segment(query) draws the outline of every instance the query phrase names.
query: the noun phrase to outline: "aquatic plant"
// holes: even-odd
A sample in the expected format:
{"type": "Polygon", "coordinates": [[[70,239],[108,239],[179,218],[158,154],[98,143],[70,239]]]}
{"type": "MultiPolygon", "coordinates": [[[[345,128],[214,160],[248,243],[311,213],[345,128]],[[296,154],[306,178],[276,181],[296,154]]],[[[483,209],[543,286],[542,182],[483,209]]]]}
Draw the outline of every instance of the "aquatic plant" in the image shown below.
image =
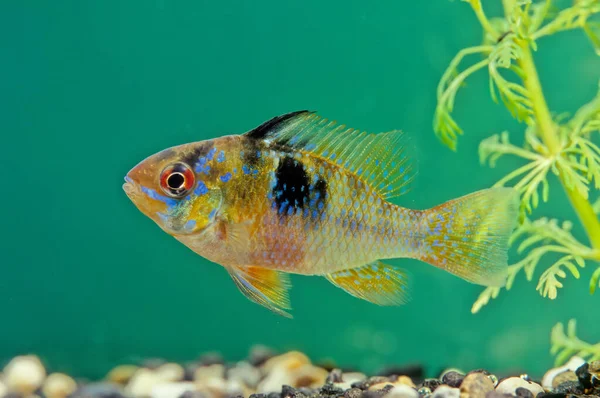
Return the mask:
{"type": "Polygon", "coordinates": [[[568,322],[566,334],[562,323],[557,324],[553,329],[551,335],[551,352],[556,355],[556,364],[558,365],[564,363],[571,357],[576,355],[589,361],[600,360],[600,342],[594,345],[581,340],[576,335],[576,320],[571,320],[568,322]]]}
{"type": "MultiPolygon", "coordinates": [[[[600,199],[594,200],[600,186],[600,92],[571,116],[554,114],[548,108],[533,56],[541,39],[559,32],[581,28],[589,38],[596,53],[600,55],[600,24],[592,19],[600,13],[600,0],[575,0],[570,7],[560,10],[556,9],[551,0],[502,0],[504,16],[489,18],[484,11],[480,0],[462,0],[470,4],[483,29],[484,37],[482,44],[459,51],[441,78],[437,92],[437,106],[434,119],[434,130],[440,140],[452,150],[456,150],[458,138],[463,132],[452,115],[456,95],[468,77],[480,70],[488,70],[490,94],[495,103],[501,101],[515,119],[525,124],[523,146],[515,145],[505,131],[483,140],[479,147],[480,162],[493,168],[502,157],[509,156],[520,158],[524,164],[498,181],[495,186],[513,185],[521,194],[521,223],[511,238],[511,243],[524,258],[509,266],[507,283],[504,289],[510,290],[517,276],[522,273],[530,282],[541,267],[545,268],[539,275],[536,289],[544,297],[555,299],[568,274],[580,279],[580,269],[589,264],[597,267],[591,276],[589,289],[592,294],[600,284],[600,224],[597,214],[600,209],[600,199]],[[531,218],[539,203],[548,201],[550,189],[549,178],[554,174],[562,185],[587,237],[587,242],[579,241],[571,232],[573,221],[544,218],[536,219],[531,218]],[[469,56],[479,57],[466,68],[459,69],[460,64],[469,56]]],[[[501,288],[488,287],[480,295],[472,307],[472,313],[477,312],[500,293],[501,288]]],[[[559,341],[568,341],[558,338],[560,329],[556,329],[554,337],[559,341]]]]}

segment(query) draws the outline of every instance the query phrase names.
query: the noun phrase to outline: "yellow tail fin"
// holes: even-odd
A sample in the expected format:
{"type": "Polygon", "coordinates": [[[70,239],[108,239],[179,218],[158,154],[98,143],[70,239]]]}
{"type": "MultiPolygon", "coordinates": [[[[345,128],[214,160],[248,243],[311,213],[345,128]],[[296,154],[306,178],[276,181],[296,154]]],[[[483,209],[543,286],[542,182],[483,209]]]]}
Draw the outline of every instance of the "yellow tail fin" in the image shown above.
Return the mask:
{"type": "Polygon", "coordinates": [[[487,286],[505,286],[507,274],[507,259],[508,241],[511,233],[516,225],[518,216],[519,199],[517,191],[511,188],[494,188],[481,191],[450,201],[426,211],[421,222],[421,230],[425,236],[420,258],[421,260],[454,274],[470,282],[487,286]]]}

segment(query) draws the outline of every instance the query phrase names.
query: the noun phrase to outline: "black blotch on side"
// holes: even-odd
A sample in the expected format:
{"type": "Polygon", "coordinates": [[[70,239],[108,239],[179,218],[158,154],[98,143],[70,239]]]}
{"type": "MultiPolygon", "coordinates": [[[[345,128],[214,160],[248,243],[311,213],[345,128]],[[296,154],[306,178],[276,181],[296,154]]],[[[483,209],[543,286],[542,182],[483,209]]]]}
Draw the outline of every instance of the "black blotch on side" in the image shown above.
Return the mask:
{"type": "Polygon", "coordinates": [[[193,168],[198,161],[200,157],[205,156],[209,153],[209,151],[214,147],[214,143],[211,139],[210,141],[206,141],[199,144],[193,147],[193,149],[188,152],[183,154],[181,161],[193,168]]]}
{"type": "Polygon", "coordinates": [[[285,214],[290,207],[294,209],[303,208],[306,204],[310,195],[309,188],[310,183],[309,178],[303,165],[299,162],[290,157],[283,157],[280,161],[275,173],[276,183],[272,191],[274,203],[281,213],[285,214]]]}
{"type": "Polygon", "coordinates": [[[293,118],[301,114],[310,113],[310,112],[306,110],[297,111],[274,117],[252,130],[246,133],[247,136],[256,139],[263,139],[270,133],[277,129],[280,124],[293,118]]]}
{"type": "Polygon", "coordinates": [[[326,204],[327,200],[327,185],[326,181],[321,177],[323,176],[319,176],[312,190],[313,195],[319,194],[318,195],[319,201],[323,202],[324,206],[326,204]]]}

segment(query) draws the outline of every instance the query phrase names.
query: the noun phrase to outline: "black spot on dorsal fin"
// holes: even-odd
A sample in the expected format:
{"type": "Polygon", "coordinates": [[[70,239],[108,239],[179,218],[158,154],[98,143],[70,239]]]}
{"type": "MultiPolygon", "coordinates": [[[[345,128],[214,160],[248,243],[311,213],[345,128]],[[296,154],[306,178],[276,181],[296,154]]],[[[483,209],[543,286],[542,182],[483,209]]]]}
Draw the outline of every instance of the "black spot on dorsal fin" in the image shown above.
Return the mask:
{"type": "Polygon", "coordinates": [[[246,135],[251,138],[258,139],[262,139],[266,138],[269,134],[277,130],[280,125],[300,115],[310,113],[314,113],[307,110],[301,110],[277,116],[265,122],[259,126],[245,134],[246,135]]]}

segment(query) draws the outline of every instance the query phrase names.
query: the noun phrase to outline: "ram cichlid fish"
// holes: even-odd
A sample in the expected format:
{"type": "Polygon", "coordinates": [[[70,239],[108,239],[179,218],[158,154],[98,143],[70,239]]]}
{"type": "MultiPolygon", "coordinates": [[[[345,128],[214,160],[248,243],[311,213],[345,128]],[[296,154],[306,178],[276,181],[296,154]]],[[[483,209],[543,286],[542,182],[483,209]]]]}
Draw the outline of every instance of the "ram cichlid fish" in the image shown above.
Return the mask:
{"type": "Polygon", "coordinates": [[[503,286],[507,275],[507,254],[508,238],[517,221],[518,193],[510,188],[497,188],[479,191],[426,210],[412,210],[392,204],[388,200],[405,193],[416,172],[407,153],[404,134],[399,131],[370,134],[338,125],[306,110],[275,117],[249,132],[169,148],[145,159],[127,174],[124,190],[137,207],[164,230],[198,254],[225,267],[240,290],[250,299],[282,315],[290,308],[287,290],[291,287],[288,274],[321,275],[350,294],[380,305],[403,304],[408,298],[408,278],[403,270],[385,264],[380,260],[404,257],[418,259],[452,273],[470,282],[488,286],[503,286]]]}

